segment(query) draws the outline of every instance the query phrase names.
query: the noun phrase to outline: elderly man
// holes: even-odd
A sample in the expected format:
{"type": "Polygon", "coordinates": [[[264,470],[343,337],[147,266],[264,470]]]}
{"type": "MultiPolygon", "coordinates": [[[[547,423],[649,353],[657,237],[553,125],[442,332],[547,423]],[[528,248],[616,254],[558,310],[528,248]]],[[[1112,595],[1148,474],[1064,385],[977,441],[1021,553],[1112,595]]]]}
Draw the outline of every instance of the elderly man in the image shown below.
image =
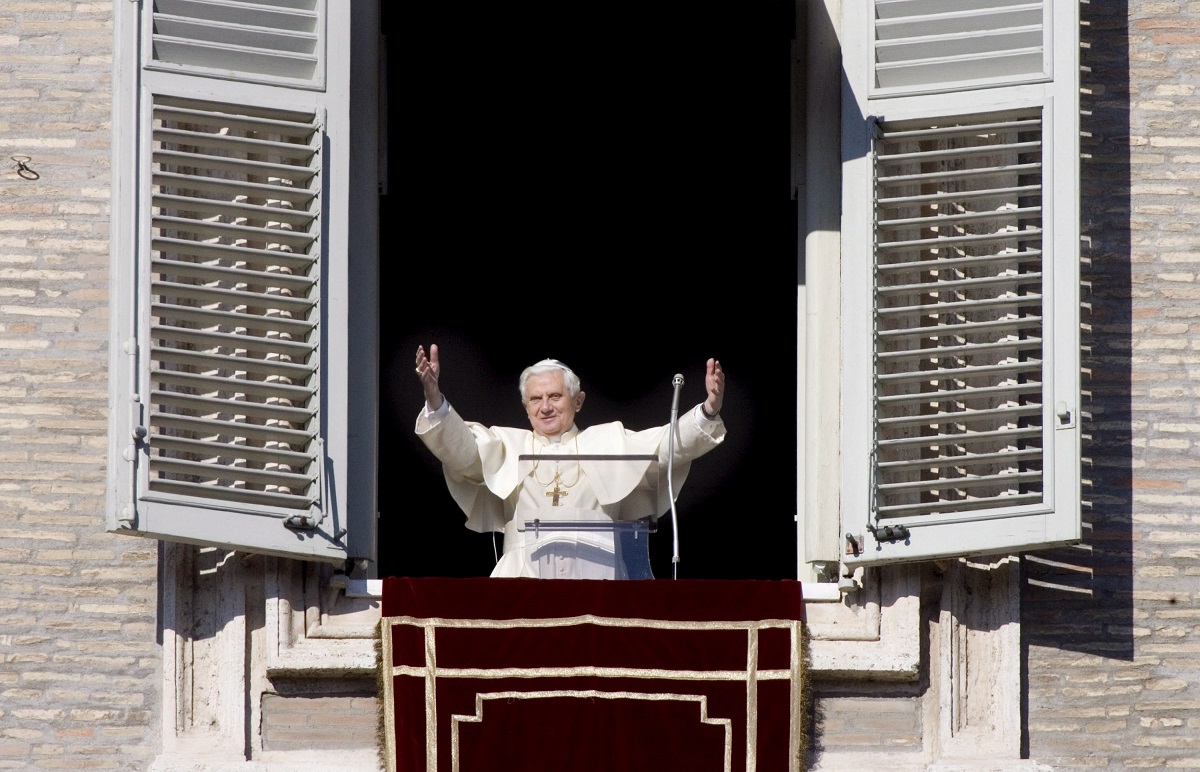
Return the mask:
{"type": "Polygon", "coordinates": [[[559,576],[569,578],[626,578],[625,568],[615,557],[614,526],[665,515],[685,480],[692,461],[719,445],[726,434],[721,414],[725,377],[719,361],[709,358],[706,367],[706,399],[678,419],[674,437],[670,425],[639,431],[627,430],[619,421],[580,429],[575,424],[586,396],[575,373],[558,360],[544,360],[523,370],[518,386],[532,429],[486,426],[459,417],[439,389],[441,364],[437,345],[417,348],[415,364],[426,402],[416,421],[416,433],[442,464],[449,492],[466,515],[467,527],[478,532],[503,531],[505,549],[491,576],[559,576]],[[535,524],[543,522],[592,523],[602,527],[545,532],[535,524]]]}

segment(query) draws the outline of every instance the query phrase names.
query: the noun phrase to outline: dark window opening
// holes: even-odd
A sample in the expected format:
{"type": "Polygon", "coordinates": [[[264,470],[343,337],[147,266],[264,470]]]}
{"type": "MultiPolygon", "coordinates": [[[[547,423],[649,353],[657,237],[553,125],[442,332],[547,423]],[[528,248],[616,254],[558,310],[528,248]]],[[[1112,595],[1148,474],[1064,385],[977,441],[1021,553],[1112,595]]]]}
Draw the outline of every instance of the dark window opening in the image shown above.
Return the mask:
{"type": "MultiPolygon", "coordinates": [[[[793,25],[791,2],[742,3],[731,0],[713,7],[652,7],[636,3],[573,6],[545,3],[472,7],[384,4],[389,55],[388,188],[381,211],[381,358],[379,575],[384,576],[487,576],[493,564],[493,536],[471,532],[446,490],[440,467],[412,432],[423,397],[411,365],[417,344],[440,344],[445,396],[465,418],[488,424],[527,425],[515,384],[522,368],[543,357],[558,357],[578,372],[588,395],[581,425],[618,419],[635,430],[667,423],[674,373],[685,375],[680,413],[703,399],[703,362],[716,355],[728,373],[725,444],[696,462],[676,504],[680,527],[680,578],[795,578],[796,562],[796,205],[789,190],[790,46],[793,25]]],[[[671,577],[672,525],[666,517],[650,543],[655,576],[671,577]]]]}

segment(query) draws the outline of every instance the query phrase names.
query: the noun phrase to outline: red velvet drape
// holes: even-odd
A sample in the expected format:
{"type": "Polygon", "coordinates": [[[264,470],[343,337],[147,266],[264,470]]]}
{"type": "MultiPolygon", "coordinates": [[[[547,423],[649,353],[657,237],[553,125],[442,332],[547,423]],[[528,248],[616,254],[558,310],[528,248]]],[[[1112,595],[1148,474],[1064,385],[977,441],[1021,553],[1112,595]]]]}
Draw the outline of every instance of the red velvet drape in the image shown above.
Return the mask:
{"type": "Polygon", "coordinates": [[[397,770],[525,771],[747,770],[750,758],[758,770],[798,770],[801,594],[799,582],[679,580],[611,581],[508,579],[392,579],[384,579],[383,608],[394,723],[394,759],[397,770]]]}

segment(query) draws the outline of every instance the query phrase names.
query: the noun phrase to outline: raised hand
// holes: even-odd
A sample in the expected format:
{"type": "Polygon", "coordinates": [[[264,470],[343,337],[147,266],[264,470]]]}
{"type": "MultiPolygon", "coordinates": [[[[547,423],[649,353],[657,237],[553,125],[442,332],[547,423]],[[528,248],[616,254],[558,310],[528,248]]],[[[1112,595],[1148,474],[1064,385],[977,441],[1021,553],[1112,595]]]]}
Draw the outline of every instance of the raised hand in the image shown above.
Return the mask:
{"type": "Polygon", "coordinates": [[[438,383],[440,372],[440,365],[438,348],[437,344],[431,344],[428,357],[423,346],[418,346],[415,361],[415,370],[421,382],[426,402],[430,410],[437,410],[441,406],[443,399],[438,383]]]}
{"type": "Polygon", "coordinates": [[[725,382],[725,374],[718,360],[711,358],[707,360],[705,381],[706,397],[703,408],[707,415],[714,416],[718,414],[722,407],[725,382]]]}

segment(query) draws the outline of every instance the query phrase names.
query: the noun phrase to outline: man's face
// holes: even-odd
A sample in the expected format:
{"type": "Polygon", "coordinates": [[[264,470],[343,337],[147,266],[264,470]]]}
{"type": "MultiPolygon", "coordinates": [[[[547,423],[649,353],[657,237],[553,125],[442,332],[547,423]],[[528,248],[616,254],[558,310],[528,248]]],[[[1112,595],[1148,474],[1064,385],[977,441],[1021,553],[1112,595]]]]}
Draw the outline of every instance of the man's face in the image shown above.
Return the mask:
{"type": "Polygon", "coordinates": [[[525,405],[532,428],[536,433],[548,436],[557,436],[568,430],[572,426],[576,414],[582,405],[585,394],[581,391],[572,399],[565,383],[564,375],[560,370],[533,375],[527,379],[525,387],[525,405]]]}

